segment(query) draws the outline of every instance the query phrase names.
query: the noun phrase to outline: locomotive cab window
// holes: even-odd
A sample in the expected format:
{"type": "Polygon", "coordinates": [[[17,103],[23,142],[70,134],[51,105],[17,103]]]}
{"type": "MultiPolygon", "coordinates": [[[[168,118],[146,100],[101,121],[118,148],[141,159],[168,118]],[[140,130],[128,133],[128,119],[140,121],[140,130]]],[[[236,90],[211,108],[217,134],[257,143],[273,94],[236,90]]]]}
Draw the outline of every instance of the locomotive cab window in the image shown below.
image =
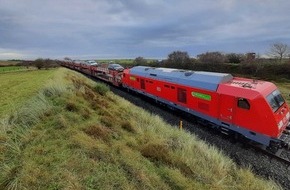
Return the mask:
{"type": "Polygon", "coordinates": [[[238,107],[244,109],[249,110],[250,108],[250,104],[248,100],[243,98],[239,98],[238,101],[238,107]]]}
{"type": "Polygon", "coordinates": [[[267,96],[267,100],[273,111],[274,112],[276,112],[285,102],[285,101],[282,96],[279,90],[276,90],[274,91],[267,96]]]}

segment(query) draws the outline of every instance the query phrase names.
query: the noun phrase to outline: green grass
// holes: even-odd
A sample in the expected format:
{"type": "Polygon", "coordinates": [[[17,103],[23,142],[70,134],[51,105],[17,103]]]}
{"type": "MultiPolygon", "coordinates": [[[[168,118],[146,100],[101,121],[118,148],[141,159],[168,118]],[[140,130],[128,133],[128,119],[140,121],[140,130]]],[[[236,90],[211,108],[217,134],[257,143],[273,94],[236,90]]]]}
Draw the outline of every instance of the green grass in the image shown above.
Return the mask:
{"type": "MultiPolygon", "coordinates": [[[[1,96],[0,103],[1,107],[0,108],[0,119],[4,115],[8,113],[12,110],[15,109],[29,98],[37,93],[47,80],[53,76],[53,73],[57,70],[43,70],[39,71],[24,71],[18,72],[0,73],[0,98],[1,96]]],[[[1,72],[1,66],[0,69],[1,72]]]]}
{"type": "Polygon", "coordinates": [[[0,67],[0,74],[4,72],[9,72],[22,71],[30,69],[32,69],[31,67],[17,66],[4,66],[0,67]]]}
{"type": "MultiPolygon", "coordinates": [[[[125,67],[128,66],[132,66],[134,64],[134,60],[136,59],[101,59],[99,60],[95,60],[99,63],[109,63],[111,61],[115,63],[117,63],[125,67]]],[[[148,62],[149,63],[157,59],[146,59],[148,62]]]]}
{"type": "Polygon", "coordinates": [[[168,125],[162,119],[135,106],[110,92],[108,88],[102,84],[97,84],[83,77],[80,74],[60,68],[56,76],[35,96],[28,101],[26,105],[0,122],[0,189],[136,189],[238,189],[242,190],[255,189],[279,189],[278,185],[255,176],[249,169],[240,168],[220,151],[212,146],[206,144],[187,132],[168,125]]]}
{"type": "Polygon", "coordinates": [[[275,84],[279,87],[278,88],[288,104],[289,106],[290,104],[290,82],[280,82],[275,84]]]}
{"type": "Polygon", "coordinates": [[[99,63],[108,63],[112,61],[112,62],[120,64],[124,66],[129,64],[129,65],[133,64],[134,59],[98,59],[100,60],[95,60],[99,63]]]}

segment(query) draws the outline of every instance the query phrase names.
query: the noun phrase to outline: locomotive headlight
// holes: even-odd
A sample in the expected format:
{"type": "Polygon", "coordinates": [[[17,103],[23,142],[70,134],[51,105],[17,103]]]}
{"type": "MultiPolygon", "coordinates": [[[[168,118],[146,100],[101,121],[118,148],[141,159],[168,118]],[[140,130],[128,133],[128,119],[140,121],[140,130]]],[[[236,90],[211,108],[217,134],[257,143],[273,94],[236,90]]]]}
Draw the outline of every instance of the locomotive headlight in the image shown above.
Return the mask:
{"type": "Polygon", "coordinates": [[[286,115],[287,120],[289,120],[290,118],[290,113],[289,111],[286,115]]]}
{"type": "Polygon", "coordinates": [[[278,124],[278,128],[281,129],[283,125],[283,121],[281,120],[278,124]]]}

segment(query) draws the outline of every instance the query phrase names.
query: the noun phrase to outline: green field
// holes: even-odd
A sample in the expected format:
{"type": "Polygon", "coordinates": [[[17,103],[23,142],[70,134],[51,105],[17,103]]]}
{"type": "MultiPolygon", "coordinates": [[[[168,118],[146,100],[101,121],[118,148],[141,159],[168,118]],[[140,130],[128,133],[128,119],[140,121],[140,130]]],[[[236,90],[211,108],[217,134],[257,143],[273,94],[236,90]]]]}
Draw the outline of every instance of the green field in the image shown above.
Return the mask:
{"type": "MultiPolygon", "coordinates": [[[[128,66],[132,66],[134,62],[135,59],[98,59],[100,60],[96,60],[96,62],[101,63],[107,63],[112,62],[117,63],[125,67],[128,66]]],[[[151,62],[155,60],[157,59],[145,59],[149,62],[151,62]]]]}
{"type": "Polygon", "coordinates": [[[1,66],[0,69],[0,74],[4,72],[11,72],[20,71],[32,69],[31,67],[17,66],[1,66]]]}
{"type": "Polygon", "coordinates": [[[135,59],[98,59],[100,60],[96,60],[96,62],[101,63],[107,63],[112,62],[117,63],[123,65],[121,66],[132,65],[134,60],[135,59]]]}
{"type": "MultiPolygon", "coordinates": [[[[273,190],[280,189],[278,185],[256,176],[248,169],[238,167],[235,163],[214,147],[204,143],[189,133],[180,130],[176,127],[170,126],[157,116],[151,114],[110,92],[108,87],[103,84],[96,83],[75,72],[64,69],[58,69],[53,79],[49,82],[23,107],[0,122],[0,189],[72,189],[76,190],[87,189],[199,189],[236,189],[243,190],[254,189],[258,190],[263,189],[273,190]]],[[[36,71],[37,79],[42,78],[43,83],[54,73],[41,73],[46,71],[36,71]]],[[[27,82],[17,88],[22,88],[34,82],[27,82]]],[[[33,94],[30,89],[23,91],[33,94]]],[[[15,93],[15,89],[8,94],[15,93]]]]}
{"type": "Polygon", "coordinates": [[[1,66],[0,69],[0,98],[1,96],[0,103],[1,107],[0,108],[0,119],[4,115],[15,109],[32,96],[36,94],[39,90],[45,84],[48,79],[52,77],[56,70],[47,70],[27,71],[15,72],[1,73],[1,66]]]}

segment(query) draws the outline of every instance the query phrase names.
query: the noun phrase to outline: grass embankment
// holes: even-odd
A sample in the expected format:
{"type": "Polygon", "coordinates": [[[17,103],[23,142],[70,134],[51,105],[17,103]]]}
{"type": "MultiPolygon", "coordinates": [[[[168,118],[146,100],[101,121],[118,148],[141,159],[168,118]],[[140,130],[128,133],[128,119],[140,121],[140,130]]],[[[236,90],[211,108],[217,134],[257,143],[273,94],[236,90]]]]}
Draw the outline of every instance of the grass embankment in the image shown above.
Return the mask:
{"type": "MultiPolygon", "coordinates": [[[[1,118],[12,110],[18,107],[25,101],[29,98],[37,93],[44,85],[45,81],[52,77],[55,70],[43,70],[39,71],[30,71],[2,73],[0,72],[0,106],[0,118],[1,118]]],[[[1,66],[0,70],[1,71],[1,66]]]]}
{"type": "Polygon", "coordinates": [[[78,74],[61,68],[56,78],[52,81],[22,109],[1,122],[0,133],[0,162],[1,166],[0,181],[0,189],[121,189],[238,189],[242,190],[255,189],[279,189],[279,187],[271,182],[257,178],[247,169],[238,168],[232,161],[215,148],[197,140],[197,138],[190,134],[167,125],[158,117],[152,115],[111,93],[106,86],[92,82],[78,74]]]}

